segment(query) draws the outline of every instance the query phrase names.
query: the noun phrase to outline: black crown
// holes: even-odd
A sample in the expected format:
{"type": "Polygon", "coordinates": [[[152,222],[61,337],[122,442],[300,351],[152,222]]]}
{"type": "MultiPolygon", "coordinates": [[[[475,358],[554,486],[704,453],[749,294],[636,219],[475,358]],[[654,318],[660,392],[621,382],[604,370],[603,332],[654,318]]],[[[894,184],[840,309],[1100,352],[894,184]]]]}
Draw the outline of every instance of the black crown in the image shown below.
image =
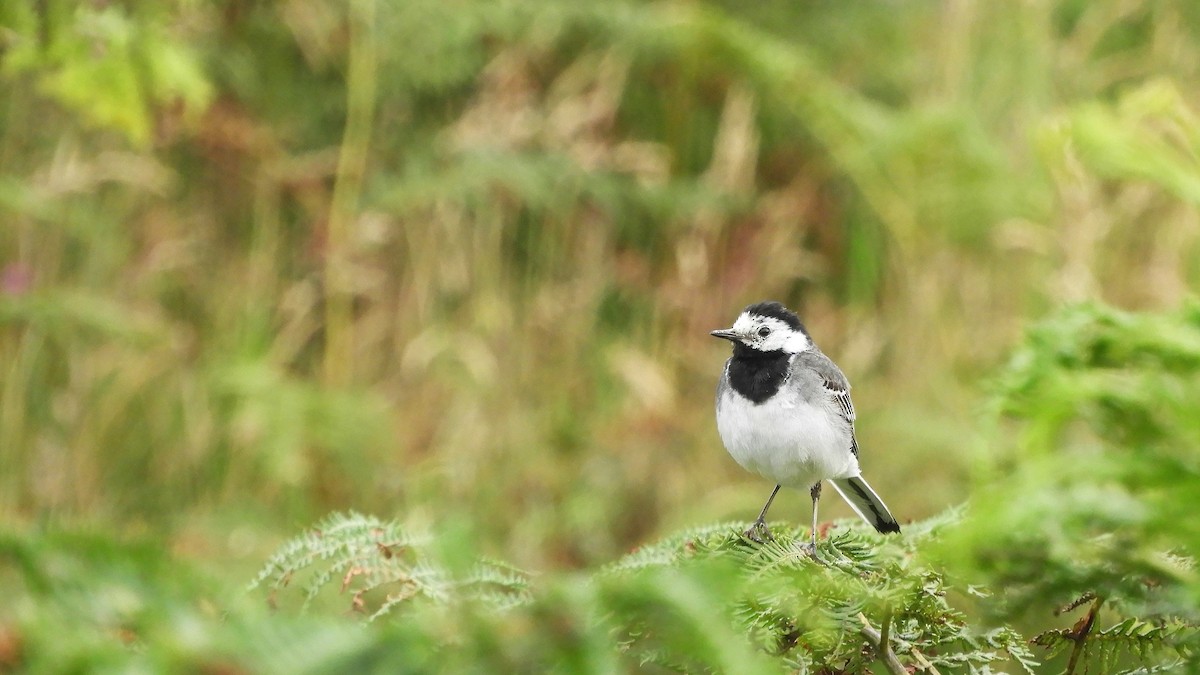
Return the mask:
{"type": "Polygon", "coordinates": [[[808,335],[797,314],[789,310],[782,304],[776,301],[765,301],[747,306],[743,312],[747,314],[774,318],[782,321],[792,328],[808,335]]]}

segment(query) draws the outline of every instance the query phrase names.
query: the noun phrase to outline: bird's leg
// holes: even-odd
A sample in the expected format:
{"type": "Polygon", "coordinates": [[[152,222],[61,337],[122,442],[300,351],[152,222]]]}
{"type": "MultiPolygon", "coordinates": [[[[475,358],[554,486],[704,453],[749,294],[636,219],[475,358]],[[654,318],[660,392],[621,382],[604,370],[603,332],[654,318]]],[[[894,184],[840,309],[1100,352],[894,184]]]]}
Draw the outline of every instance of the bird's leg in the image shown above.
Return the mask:
{"type": "Polygon", "coordinates": [[[744,533],[745,538],[760,543],[774,539],[766,525],[765,517],[776,495],[779,491],[781,486],[777,484],[774,488],[758,517],[744,533]]]}
{"type": "Polygon", "coordinates": [[[816,545],[818,522],[818,504],[821,493],[822,483],[818,481],[810,488],[810,494],[813,502],[812,517],[812,525],[809,545],[806,547],[809,553],[815,557],[816,553],[816,545]]]}

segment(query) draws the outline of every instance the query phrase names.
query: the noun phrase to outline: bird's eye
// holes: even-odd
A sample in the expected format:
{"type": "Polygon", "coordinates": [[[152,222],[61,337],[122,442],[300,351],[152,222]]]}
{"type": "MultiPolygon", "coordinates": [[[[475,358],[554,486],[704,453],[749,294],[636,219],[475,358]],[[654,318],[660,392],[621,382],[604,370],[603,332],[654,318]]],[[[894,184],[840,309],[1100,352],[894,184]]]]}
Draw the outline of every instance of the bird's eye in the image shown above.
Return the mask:
{"type": "Polygon", "coordinates": [[[758,335],[765,338],[770,334],[771,330],[767,327],[763,327],[758,330],[758,335]]]}

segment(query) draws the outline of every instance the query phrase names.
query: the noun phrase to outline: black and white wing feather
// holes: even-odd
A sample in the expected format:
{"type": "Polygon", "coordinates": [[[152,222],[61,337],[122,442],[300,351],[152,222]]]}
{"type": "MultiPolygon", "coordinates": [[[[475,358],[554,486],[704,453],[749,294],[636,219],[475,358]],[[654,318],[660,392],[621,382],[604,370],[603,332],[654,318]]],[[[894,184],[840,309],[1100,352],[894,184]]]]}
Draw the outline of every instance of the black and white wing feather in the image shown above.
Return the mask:
{"type": "Polygon", "coordinates": [[[797,355],[796,365],[810,369],[817,375],[825,392],[842,417],[850,425],[851,451],[857,458],[858,448],[853,426],[856,416],[850,393],[850,386],[848,380],[835,363],[821,352],[813,350],[797,355]]]}
{"type": "MultiPolygon", "coordinates": [[[[850,428],[850,450],[857,457],[859,453],[854,430],[855,413],[849,390],[850,386],[848,380],[835,363],[819,351],[813,350],[798,355],[794,366],[810,368],[818,377],[824,391],[850,428]]],[[[861,517],[882,533],[899,532],[901,527],[882,500],[861,475],[847,478],[829,479],[830,483],[855,511],[861,517]]]]}

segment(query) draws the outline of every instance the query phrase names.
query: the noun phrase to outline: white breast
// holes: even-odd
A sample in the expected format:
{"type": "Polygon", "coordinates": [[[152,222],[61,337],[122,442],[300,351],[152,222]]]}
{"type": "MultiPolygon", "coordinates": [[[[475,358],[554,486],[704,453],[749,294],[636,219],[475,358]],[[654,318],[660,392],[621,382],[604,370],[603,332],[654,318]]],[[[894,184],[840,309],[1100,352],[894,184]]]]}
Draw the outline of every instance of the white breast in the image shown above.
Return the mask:
{"type": "Polygon", "coordinates": [[[724,445],[732,457],[744,468],[785,486],[797,488],[807,488],[819,480],[854,476],[860,473],[858,462],[851,451],[851,429],[830,407],[813,405],[785,386],[784,390],[764,403],[756,405],[729,388],[723,389],[717,408],[717,426],[724,445]]]}

